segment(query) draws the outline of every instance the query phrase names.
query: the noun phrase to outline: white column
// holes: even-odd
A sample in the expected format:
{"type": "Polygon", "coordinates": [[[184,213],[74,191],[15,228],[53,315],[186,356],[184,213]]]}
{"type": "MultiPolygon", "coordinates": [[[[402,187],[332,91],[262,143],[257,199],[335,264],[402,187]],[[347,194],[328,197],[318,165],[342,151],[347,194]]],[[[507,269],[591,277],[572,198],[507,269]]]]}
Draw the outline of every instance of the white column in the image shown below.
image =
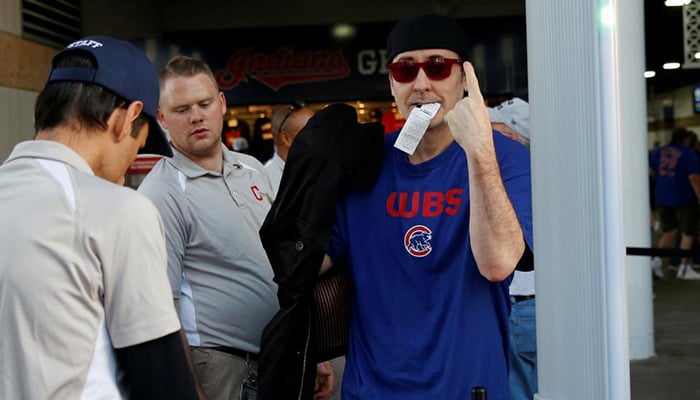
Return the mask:
{"type": "Polygon", "coordinates": [[[621,84],[619,29],[614,16],[619,3],[611,0],[526,0],[529,91],[531,109],[533,188],[534,241],[536,266],[539,381],[539,392],[535,398],[542,400],[624,400],[630,398],[625,277],[625,246],[623,238],[622,137],[621,99],[626,97],[621,84]]]}
{"type": "MultiPolygon", "coordinates": [[[[626,247],[651,247],[650,213],[648,175],[646,99],[646,84],[643,74],[645,67],[644,38],[644,11],[642,3],[636,0],[626,0],[617,2],[617,33],[619,46],[620,96],[620,126],[622,134],[623,163],[624,243],[626,247]]],[[[650,271],[651,257],[627,256],[625,260],[627,277],[628,328],[629,334],[629,358],[635,360],[644,359],[654,356],[654,330],[652,292],[652,275],[650,271]]]]}

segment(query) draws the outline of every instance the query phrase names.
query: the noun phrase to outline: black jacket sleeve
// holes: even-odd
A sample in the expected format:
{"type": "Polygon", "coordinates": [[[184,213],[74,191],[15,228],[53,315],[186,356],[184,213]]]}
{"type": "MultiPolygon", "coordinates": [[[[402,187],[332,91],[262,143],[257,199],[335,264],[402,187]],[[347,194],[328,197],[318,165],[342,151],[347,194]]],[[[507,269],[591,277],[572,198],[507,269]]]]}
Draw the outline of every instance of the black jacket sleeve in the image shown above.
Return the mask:
{"type": "Polygon", "coordinates": [[[319,269],[328,250],[329,237],[335,218],[337,200],[347,191],[371,189],[378,175],[382,159],[384,140],[384,128],[378,124],[359,124],[355,108],[343,103],[336,103],[316,112],[294,140],[285,165],[278,193],[260,230],[260,237],[274,272],[280,309],[263,330],[258,363],[258,400],[309,400],[313,398],[316,364],[328,353],[319,351],[317,338],[318,324],[316,320],[315,292],[319,269]]]}
{"type": "Polygon", "coordinates": [[[127,389],[128,398],[134,400],[146,399],[151,400],[161,399],[176,400],[184,399],[191,400],[198,399],[195,388],[194,378],[187,362],[179,332],[177,331],[166,336],[143,343],[115,350],[116,358],[119,369],[123,372],[123,386],[127,389]]]}

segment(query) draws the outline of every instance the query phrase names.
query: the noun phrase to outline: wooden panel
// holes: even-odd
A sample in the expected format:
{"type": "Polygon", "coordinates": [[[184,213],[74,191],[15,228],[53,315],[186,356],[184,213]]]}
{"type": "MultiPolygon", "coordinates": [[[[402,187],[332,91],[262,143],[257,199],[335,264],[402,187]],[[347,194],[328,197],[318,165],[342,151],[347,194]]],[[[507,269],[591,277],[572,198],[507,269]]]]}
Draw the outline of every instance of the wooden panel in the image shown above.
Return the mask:
{"type": "Polygon", "coordinates": [[[31,140],[34,136],[33,118],[34,110],[34,105],[37,93],[30,91],[5,88],[0,87],[0,121],[3,121],[2,135],[0,135],[0,162],[4,161],[9,155],[14,146],[18,143],[25,140],[31,140]]]}
{"type": "Polygon", "coordinates": [[[0,86],[18,89],[28,90],[37,92],[41,90],[49,72],[51,59],[58,50],[45,46],[24,40],[18,36],[3,32],[0,32],[0,86]]]}

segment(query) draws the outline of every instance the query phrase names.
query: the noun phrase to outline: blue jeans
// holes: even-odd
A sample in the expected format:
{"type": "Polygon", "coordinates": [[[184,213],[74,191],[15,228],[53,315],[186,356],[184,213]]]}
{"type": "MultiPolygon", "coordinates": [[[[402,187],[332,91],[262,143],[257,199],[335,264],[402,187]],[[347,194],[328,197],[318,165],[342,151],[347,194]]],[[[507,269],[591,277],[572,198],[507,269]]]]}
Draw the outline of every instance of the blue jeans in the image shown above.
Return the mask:
{"type": "Polygon", "coordinates": [[[511,400],[532,400],[537,390],[537,369],[535,307],[535,298],[518,302],[511,300],[512,308],[510,318],[510,354],[509,359],[510,365],[509,382],[511,394],[511,400]]]}

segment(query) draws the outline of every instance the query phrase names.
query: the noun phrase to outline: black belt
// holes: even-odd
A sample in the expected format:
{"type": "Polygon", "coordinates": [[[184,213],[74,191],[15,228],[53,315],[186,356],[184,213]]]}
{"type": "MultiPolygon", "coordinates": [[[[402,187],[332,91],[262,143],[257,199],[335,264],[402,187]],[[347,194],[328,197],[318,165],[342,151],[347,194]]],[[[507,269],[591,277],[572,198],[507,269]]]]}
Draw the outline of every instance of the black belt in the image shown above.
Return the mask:
{"type": "Polygon", "coordinates": [[[258,354],[226,346],[216,346],[208,348],[211,349],[229,354],[248,360],[257,361],[258,357],[258,354]]]}
{"type": "Polygon", "coordinates": [[[535,295],[513,295],[511,296],[515,302],[519,302],[527,300],[534,299],[535,297],[535,295]]]}

